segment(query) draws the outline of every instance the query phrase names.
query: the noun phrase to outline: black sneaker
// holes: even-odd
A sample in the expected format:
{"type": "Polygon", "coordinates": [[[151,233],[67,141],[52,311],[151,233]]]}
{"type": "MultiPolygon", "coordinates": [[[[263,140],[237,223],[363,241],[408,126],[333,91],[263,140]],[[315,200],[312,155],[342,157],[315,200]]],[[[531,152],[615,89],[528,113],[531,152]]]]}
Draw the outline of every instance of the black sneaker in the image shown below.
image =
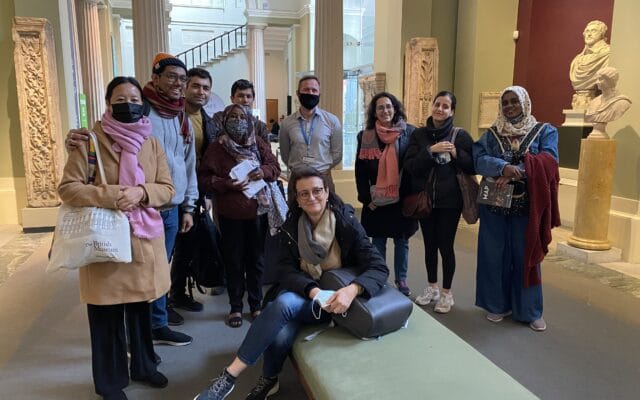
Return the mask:
{"type": "Polygon", "coordinates": [[[188,311],[195,312],[199,312],[203,310],[203,304],[194,300],[192,297],[185,295],[179,295],[171,298],[171,305],[176,308],[182,309],[188,311]]]}
{"type": "Polygon", "coordinates": [[[204,390],[193,399],[195,400],[221,400],[226,398],[233,390],[235,386],[235,378],[228,373],[225,369],[220,376],[214,379],[211,383],[208,389],[204,390]]]}
{"type": "Polygon", "coordinates": [[[153,344],[165,344],[175,346],[184,346],[189,344],[192,342],[192,338],[185,334],[179,332],[173,331],[166,326],[157,329],[153,329],[152,332],[153,344]]]}
{"type": "Polygon", "coordinates": [[[176,312],[172,306],[167,306],[168,320],[168,324],[171,326],[176,326],[184,324],[184,318],[177,312],[176,312]]]}
{"type": "Polygon", "coordinates": [[[277,393],[279,389],[279,382],[277,377],[273,378],[268,378],[260,376],[256,385],[247,396],[245,400],[264,400],[273,395],[277,393]]]}
{"type": "Polygon", "coordinates": [[[163,374],[158,371],[156,371],[147,376],[148,377],[131,376],[131,379],[134,381],[145,383],[152,387],[157,388],[165,388],[168,384],[168,379],[163,374]]]}

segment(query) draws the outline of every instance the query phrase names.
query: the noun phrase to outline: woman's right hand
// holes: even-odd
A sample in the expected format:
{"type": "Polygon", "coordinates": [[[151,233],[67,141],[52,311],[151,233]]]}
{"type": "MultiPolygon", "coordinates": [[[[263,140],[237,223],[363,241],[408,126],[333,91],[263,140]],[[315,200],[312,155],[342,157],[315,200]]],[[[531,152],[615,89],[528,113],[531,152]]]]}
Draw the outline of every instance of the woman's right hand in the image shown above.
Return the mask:
{"type": "Polygon", "coordinates": [[[240,191],[244,191],[247,187],[248,183],[245,179],[245,181],[239,181],[235,179],[230,179],[226,181],[226,184],[229,190],[240,191]]]}
{"type": "Polygon", "coordinates": [[[430,152],[433,153],[441,153],[450,152],[455,150],[455,148],[454,144],[448,141],[442,141],[435,144],[430,147],[430,152]]]}
{"type": "Polygon", "coordinates": [[[68,152],[70,152],[76,148],[87,143],[89,139],[89,131],[85,128],[81,128],[77,129],[71,129],[68,133],[65,142],[65,146],[68,152]]]}

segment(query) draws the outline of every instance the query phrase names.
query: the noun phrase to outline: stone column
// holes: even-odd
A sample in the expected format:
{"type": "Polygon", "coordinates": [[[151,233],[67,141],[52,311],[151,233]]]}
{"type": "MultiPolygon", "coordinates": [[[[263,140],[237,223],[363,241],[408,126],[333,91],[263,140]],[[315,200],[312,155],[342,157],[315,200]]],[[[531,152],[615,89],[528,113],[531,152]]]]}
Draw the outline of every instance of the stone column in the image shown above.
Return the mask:
{"type": "Polygon", "coordinates": [[[321,92],[320,107],[334,114],[342,121],[343,115],[343,54],[342,50],[343,36],[343,0],[323,0],[316,1],[315,10],[315,40],[314,59],[315,73],[319,78],[321,86],[321,92]]]}
{"type": "Polygon", "coordinates": [[[250,23],[248,26],[248,41],[250,52],[251,80],[253,82],[255,90],[255,97],[253,107],[259,110],[261,119],[264,121],[266,120],[266,95],[265,72],[264,36],[264,30],[268,25],[260,23],[250,23]]]}
{"type": "Polygon", "coordinates": [[[112,25],[111,10],[109,6],[99,5],[98,7],[98,11],[100,34],[100,45],[103,52],[101,57],[102,63],[103,78],[104,80],[103,86],[106,87],[108,83],[114,78],[113,69],[114,63],[113,56],[114,52],[112,46],[112,25]]]}
{"type": "Polygon", "coordinates": [[[419,127],[425,126],[427,118],[430,116],[431,106],[438,89],[438,74],[439,54],[437,38],[412,38],[407,42],[405,50],[404,100],[404,103],[407,116],[407,122],[419,127]]]}
{"type": "Polygon", "coordinates": [[[157,52],[168,52],[168,27],[165,12],[165,0],[136,0],[131,2],[132,4],[134,46],[135,68],[135,74],[137,78],[143,86],[150,80],[153,60],[157,52]]]}
{"type": "Polygon", "coordinates": [[[112,24],[114,43],[115,49],[115,56],[113,60],[114,68],[116,75],[123,75],[122,54],[121,37],[120,33],[121,25],[121,19],[120,15],[114,14],[112,17],[112,24]]]}
{"type": "Polygon", "coordinates": [[[612,190],[612,179],[614,171],[616,144],[615,140],[607,139],[582,139],[581,144],[579,171],[573,234],[568,238],[568,243],[572,246],[588,250],[609,250],[611,245],[608,239],[609,214],[610,210],[612,190]]]}
{"type": "Polygon", "coordinates": [[[76,9],[79,28],[78,33],[83,86],[84,92],[87,99],[87,114],[90,128],[95,121],[100,119],[104,110],[104,84],[102,66],[102,50],[100,44],[100,36],[98,14],[98,0],[76,0],[76,9]]]}
{"type": "Polygon", "coordinates": [[[58,106],[59,94],[53,33],[51,25],[46,19],[15,17],[12,34],[14,43],[14,57],[22,143],[23,158],[27,191],[27,208],[22,210],[22,223],[24,228],[54,226],[56,222],[57,210],[60,200],[57,194],[57,185],[61,178],[64,165],[63,140],[61,130],[60,111],[58,106]]]}

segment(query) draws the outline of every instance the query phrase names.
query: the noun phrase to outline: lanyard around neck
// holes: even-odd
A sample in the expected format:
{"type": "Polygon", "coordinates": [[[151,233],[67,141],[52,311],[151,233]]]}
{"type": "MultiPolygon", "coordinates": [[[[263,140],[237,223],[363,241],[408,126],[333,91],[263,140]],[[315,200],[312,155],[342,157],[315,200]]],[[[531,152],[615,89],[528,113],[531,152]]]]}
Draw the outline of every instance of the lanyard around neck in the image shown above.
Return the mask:
{"type": "Polygon", "coordinates": [[[298,119],[300,127],[301,133],[304,139],[307,146],[308,147],[310,146],[315,124],[314,123],[317,116],[317,113],[315,113],[311,120],[310,125],[308,136],[305,126],[305,123],[303,122],[303,118],[298,119]]]}

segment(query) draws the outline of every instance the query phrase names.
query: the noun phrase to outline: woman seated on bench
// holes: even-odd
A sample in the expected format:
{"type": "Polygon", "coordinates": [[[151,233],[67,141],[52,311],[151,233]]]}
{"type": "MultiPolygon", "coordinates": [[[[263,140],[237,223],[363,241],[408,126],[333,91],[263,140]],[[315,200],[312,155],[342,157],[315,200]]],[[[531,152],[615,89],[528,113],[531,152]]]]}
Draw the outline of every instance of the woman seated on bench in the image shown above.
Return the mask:
{"type": "Polygon", "coordinates": [[[376,294],[386,282],[389,272],[385,262],[369,240],[364,230],[354,215],[354,209],[349,205],[344,204],[336,194],[330,193],[326,179],[319,171],[305,166],[294,173],[290,182],[295,190],[296,198],[292,205],[287,219],[281,229],[279,265],[281,269],[280,292],[274,300],[270,302],[252,324],[232,363],[225,368],[220,376],[213,380],[209,388],[197,395],[194,400],[220,400],[226,398],[234,388],[236,378],[250,365],[254,365],[264,352],[263,374],[246,399],[265,399],[279,390],[278,375],[302,325],[329,322],[331,313],[339,314],[346,312],[356,296],[360,295],[368,298],[376,294]],[[322,313],[314,302],[325,296],[318,282],[323,271],[344,266],[360,269],[360,274],[351,284],[337,291],[327,299],[322,313]]]}

